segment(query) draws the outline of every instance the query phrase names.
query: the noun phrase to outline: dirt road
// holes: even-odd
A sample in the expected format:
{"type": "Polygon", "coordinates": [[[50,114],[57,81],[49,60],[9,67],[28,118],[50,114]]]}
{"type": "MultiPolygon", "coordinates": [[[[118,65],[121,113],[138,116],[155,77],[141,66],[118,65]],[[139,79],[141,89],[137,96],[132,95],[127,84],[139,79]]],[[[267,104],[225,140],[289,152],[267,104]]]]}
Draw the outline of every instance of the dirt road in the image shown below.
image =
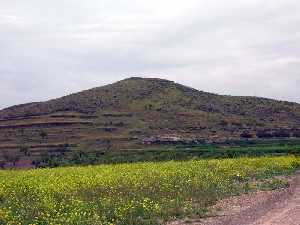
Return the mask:
{"type": "Polygon", "coordinates": [[[291,196],[284,201],[277,202],[274,206],[274,208],[268,212],[258,220],[255,222],[251,224],[254,225],[300,225],[300,173],[298,173],[296,179],[295,177],[295,181],[291,196]]]}
{"type": "Polygon", "coordinates": [[[300,225],[300,170],[290,181],[290,187],[284,190],[261,192],[230,198],[219,202],[215,207],[219,209],[215,217],[204,219],[172,222],[170,225],[239,225],[300,225]]]}

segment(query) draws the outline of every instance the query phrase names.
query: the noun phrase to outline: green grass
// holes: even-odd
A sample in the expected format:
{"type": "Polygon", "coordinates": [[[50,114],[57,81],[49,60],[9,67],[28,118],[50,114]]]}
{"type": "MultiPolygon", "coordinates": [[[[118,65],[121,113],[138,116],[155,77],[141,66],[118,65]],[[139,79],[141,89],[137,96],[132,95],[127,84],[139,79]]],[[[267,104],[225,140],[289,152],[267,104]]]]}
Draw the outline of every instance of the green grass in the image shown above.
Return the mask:
{"type": "MultiPolygon", "coordinates": [[[[115,224],[122,225],[161,224],[165,221],[174,218],[181,218],[187,216],[203,216],[207,208],[219,199],[232,195],[239,194],[252,189],[249,184],[253,179],[257,180],[272,179],[275,175],[290,174],[300,166],[300,158],[291,156],[273,157],[223,159],[158,162],[77,167],[70,167],[50,169],[41,169],[25,171],[0,171],[0,225],[27,225],[31,224],[40,225],[52,224],[73,225],[102,225],[115,224]]],[[[275,180],[261,187],[263,188],[275,188],[283,183],[275,180]]]]}
{"type": "Polygon", "coordinates": [[[70,152],[71,156],[61,155],[45,155],[45,156],[39,166],[44,167],[71,166],[75,165],[110,164],[144,162],[148,162],[171,161],[169,160],[179,161],[197,159],[229,158],[244,157],[272,156],[291,155],[300,155],[300,146],[299,141],[294,143],[290,141],[283,140],[275,142],[274,141],[261,143],[253,142],[244,142],[240,141],[236,143],[224,143],[224,145],[202,145],[188,146],[186,145],[160,146],[149,148],[128,150],[99,152],[70,152]]]}

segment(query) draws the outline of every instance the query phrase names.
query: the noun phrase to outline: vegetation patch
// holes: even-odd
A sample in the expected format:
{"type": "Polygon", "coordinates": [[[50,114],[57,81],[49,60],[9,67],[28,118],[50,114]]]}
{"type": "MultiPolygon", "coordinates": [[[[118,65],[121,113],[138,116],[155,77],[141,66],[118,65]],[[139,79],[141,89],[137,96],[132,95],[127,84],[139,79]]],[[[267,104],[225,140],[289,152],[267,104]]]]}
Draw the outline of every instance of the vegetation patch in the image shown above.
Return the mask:
{"type": "Polygon", "coordinates": [[[219,199],[229,196],[244,193],[249,182],[255,179],[259,180],[270,179],[270,184],[266,188],[280,186],[277,181],[271,179],[275,176],[289,174],[300,166],[300,159],[293,156],[271,157],[200,160],[141,163],[59,168],[51,169],[42,169],[23,171],[0,171],[0,224],[11,225],[19,224],[26,225],[32,224],[41,225],[46,224],[83,225],[116,224],[120,225],[161,224],[168,220],[188,216],[203,216],[206,212],[207,207],[213,204],[219,199]]]}
{"type": "Polygon", "coordinates": [[[144,162],[148,162],[171,161],[169,160],[179,161],[201,159],[226,158],[246,157],[271,156],[296,155],[300,155],[300,146],[299,142],[295,143],[285,141],[271,142],[270,143],[266,142],[259,143],[255,142],[244,142],[240,141],[236,143],[226,143],[222,146],[218,145],[184,145],[162,146],[153,147],[149,148],[118,151],[109,151],[110,147],[110,142],[106,143],[107,147],[107,151],[99,152],[69,151],[69,154],[65,154],[65,150],[60,154],[47,153],[43,156],[41,162],[38,162],[37,166],[42,167],[53,167],[62,166],[108,164],[127,163],[144,162]]]}

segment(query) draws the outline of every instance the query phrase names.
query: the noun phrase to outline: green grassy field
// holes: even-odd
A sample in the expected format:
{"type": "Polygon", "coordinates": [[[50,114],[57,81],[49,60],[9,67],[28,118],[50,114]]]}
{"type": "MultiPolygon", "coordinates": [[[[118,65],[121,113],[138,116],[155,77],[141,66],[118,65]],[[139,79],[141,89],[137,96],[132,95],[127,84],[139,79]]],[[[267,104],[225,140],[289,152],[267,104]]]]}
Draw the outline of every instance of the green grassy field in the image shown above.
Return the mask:
{"type": "Polygon", "coordinates": [[[97,225],[162,224],[169,219],[205,215],[206,208],[214,203],[219,199],[229,196],[255,190],[260,187],[253,184],[253,179],[266,181],[261,185],[264,189],[279,187],[285,183],[273,177],[277,175],[290,174],[300,166],[300,159],[293,156],[285,156],[283,157],[241,158],[233,159],[221,159],[161,162],[74,167],[20,171],[0,171],[0,225],[46,225],[50,224],[57,225],[97,225]]]}

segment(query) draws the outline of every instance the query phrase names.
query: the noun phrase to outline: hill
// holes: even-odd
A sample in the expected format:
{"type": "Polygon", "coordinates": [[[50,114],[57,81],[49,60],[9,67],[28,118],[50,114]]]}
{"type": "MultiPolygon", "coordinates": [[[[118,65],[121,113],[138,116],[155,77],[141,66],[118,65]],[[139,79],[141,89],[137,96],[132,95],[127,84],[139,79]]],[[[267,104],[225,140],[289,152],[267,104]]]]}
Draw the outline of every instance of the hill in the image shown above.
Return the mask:
{"type": "Polygon", "coordinates": [[[157,144],[185,143],[220,142],[227,140],[234,140],[242,138],[261,138],[300,137],[300,104],[255,97],[238,97],[218,95],[196,90],[167,80],[134,77],[108,85],[84,91],[53,100],[20,105],[0,110],[0,161],[20,161],[20,157],[26,163],[37,161],[45,154],[65,154],[69,151],[87,151],[98,152],[134,149],[157,144]]]}

